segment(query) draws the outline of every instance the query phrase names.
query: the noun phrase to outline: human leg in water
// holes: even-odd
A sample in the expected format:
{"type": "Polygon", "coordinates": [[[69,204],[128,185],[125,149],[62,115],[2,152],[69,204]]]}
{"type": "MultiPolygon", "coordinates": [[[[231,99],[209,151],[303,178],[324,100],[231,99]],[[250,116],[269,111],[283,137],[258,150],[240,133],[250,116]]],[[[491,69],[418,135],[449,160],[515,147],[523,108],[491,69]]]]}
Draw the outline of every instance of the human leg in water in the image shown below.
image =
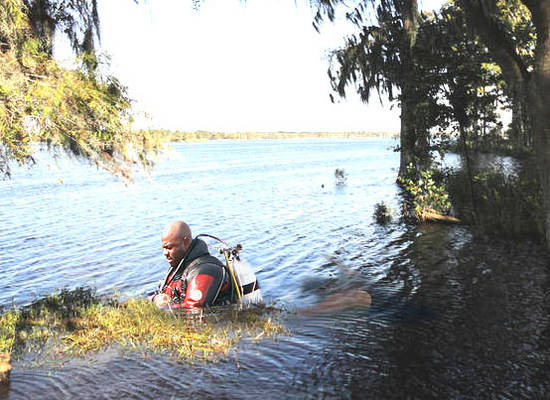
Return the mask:
{"type": "Polygon", "coordinates": [[[339,272],[339,278],[334,286],[336,287],[336,292],[330,294],[317,304],[311,307],[299,310],[300,313],[309,314],[313,314],[332,313],[352,308],[368,308],[372,303],[372,297],[367,291],[361,288],[353,287],[361,284],[360,274],[350,269],[334,257],[327,257],[331,264],[335,264],[338,268],[339,272]]]}

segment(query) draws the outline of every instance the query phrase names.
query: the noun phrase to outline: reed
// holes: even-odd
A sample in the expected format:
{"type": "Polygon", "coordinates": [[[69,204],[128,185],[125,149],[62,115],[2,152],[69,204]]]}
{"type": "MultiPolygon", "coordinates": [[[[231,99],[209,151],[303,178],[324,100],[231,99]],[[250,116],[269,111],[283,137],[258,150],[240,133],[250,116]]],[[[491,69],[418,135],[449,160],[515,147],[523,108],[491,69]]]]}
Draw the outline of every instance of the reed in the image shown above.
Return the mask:
{"type": "Polygon", "coordinates": [[[19,317],[19,313],[15,309],[5,312],[0,315],[0,353],[11,353],[15,340],[15,331],[16,327],[19,317]]]}
{"type": "Polygon", "coordinates": [[[15,330],[19,315],[15,310],[11,310],[0,315],[0,384],[4,383],[9,381],[11,370],[11,353],[15,340],[15,330]]]}
{"type": "Polygon", "coordinates": [[[217,313],[186,315],[161,311],[146,300],[131,300],[123,304],[115,306],[96,305],[91,307],[79,318],[75,320],[75,330],[62,339],[70,353],[80,356],[91,351],[96,351],[109,345],[115,343],[127,349],[137,349],[144,351],[167,353],[184,360],[212,360],[227,352],[244,336],[255,337],[259,334],[263,336],[272,336],[285,332],[284,328],[270,317],[265,317],[270,311],[265,307],[246,310],[226,309],[217,313]]]}
{"type": "Polygon", "coordinates": [[[264,306],[240,310],[234,307],[226,307],[192,314],[167,312],[158,309],[146,299],[132,299],[121,303],[115,299],[97,298],[90,289],[78,289],[74,291],[63,291],[40,300],[23,309],[11,311],[1,314],[2,327],[0,331],[0,350],[8,355],[16,356],[33,351],[39,352],[46,347],[60,358],[82,357],[110,346],[119,346],[123,349],[143,353],[163,353],[185,362],[204,361],[214,361],[226,354],[243,338],[257,339],[263,337],[274,337],[288,332],[279,321],[279,311],[273,307],[264,306]]]}

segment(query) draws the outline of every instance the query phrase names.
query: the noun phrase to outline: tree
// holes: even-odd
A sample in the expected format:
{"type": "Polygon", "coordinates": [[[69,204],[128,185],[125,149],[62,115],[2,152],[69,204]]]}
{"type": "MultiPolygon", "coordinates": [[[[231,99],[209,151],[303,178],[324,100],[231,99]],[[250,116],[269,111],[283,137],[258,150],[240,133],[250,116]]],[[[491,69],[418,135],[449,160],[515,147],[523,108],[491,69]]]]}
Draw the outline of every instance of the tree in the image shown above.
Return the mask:
{"type": "Polygon", "coordinates": [[[431,17],[423,17],[420,32],[420,56],[427,69],[434,71],[435,78],[430,79],[437,87],[431,91],[439,97],[438,124],[443,136],[450,127],[453,133],[458,132],[458,146],[455,147],[462,156],[465,174],[468,178],[465,190],[468,195],[472,212],[469,221],[476,223],[478,219],[477,210],[478,197],[475,189],[473,164],[471,158],[471,149],[477,150],[488,145],[500,145],[503,141],[500,123],[496,112],[497,104],[505,102],[502,78],[499,68],[494,64],[487,48],[466,26],[465,16],[461,8],[451,5],[447,5],[431,17]]]}
{"type": "Polygon", "coordinates": [[[500,16],[504,8],[505,2],[494,0],[458,0],[457,3],[462,6],[469,18],[469,23],[491,51],[512,91],[525,100],[526,107],[521,110],[527,112],[532,125],[532,136],[534,140],[540,182],[543,193],[543,200],[546,244],[550,249],[550,113],[548,113],[548,104],[550,104],[550,0],[521,0],[522,4],[529,10],[533,26],[536,33],[536,42],[533,51],[533,64],[531,69],[526,66],[518,50],[516,37],[511,34],[502,23],[500,16]]]}
{"type": "MultiPolygon", "coordinates": [[[[417,14],[414,2],[396,1],[379,1],[374,9],[376,14],[368,14],[366,5],[375,3],[364,1],[347,17],[361,29],[359,33],[348,38],[345,46],[335,52],[330,75],[334,90],[343,97],[347,87],[354,85],[363,100],[368,101],[371,90],[386,93],[392,99],[397,99],[402,108],[401,151],[400,176],[404,174],[405,167],[412,163],[417,172],[426,166],[417,155],[427,154],[431,148],[427,131],[436,126],[442,131],[453,126],[458,131],[468,171],[471,197],[474,205],[473,175],[469,163],[468,150],[470,145],[490,132],[500,131],[496,116],[497,105],[506,103],[508,97],[513,111],[512,138],[515,147],[537,145],[537,156],[544,193],[547,241],[550,248],[550,139],[548,114],[544,108],[549,96],[549,64],[548,0],[516,0],[462,0],[448,6],[431,20],[427,15],[417,14]],[[372,16],[376,16],[376,25],[364,23],[372,16]],[[466,23],[462,10],[469,16],[466,23]]],[[[325,13],[331,19],[335,18],[334,6],[338,1],[322,1],[315,25],[325,13]]],[[[503,140],[500,135],[493,136],[499,141],[503,140]]]]}
{"type": "MultiPolygon", "coordinates": [[[[364,102],[369,102],[371,90],[376,90],[379,95],[388,95],[390,101],[397,100],[401,109],[400,148],[400,176],[408,173],[410,164],[415,169],[426,168],[430,162],[429,130],[430,121],[420,109],[426,107],[424,100],[431,101],[426,92],[416,58],[416,49],[419,13],[416,0],[401,0],[385,1],[363,0],[346,17],[360,29],[358,33],[347,38],[346,46],[333,52],[333,62],[329,74],[334,90],[344,98],[347,85],[354,85],[364,102]],[[377,24],[366,24],[372,14],[376,17],[377,24]]],[[[317,27],[324,17],[334,20],[337,0],[322,0],[317,3],[319,9],[313,24],[317,27]]]]}
{"type": "Polygon", "coordinates": [[[0,38],[1,42],[0,60],[0,173],[10,176],[10,162],[32,163],[37,142],[54,149],[63,149],[70,154],[85,157],[101,167],[129,178],[129,168],[136,163],[146,166],[151,164],[150,152],[154,153],[160,146],[160,140],[144,132],[131,131],[131,102],[126,93],[126,89],[115,77],[103,75],[95,70],[99,62],[93,50],[94,35],[98,37],[99,25],[96,0],[59,1],[35,0],[3,0],[0,4],[0,38]],[[52,39],[56,29],[61,29],[70,39],[76,52],[82,56],[83,70],[68,70],[60,67],[52,57],[52,39]]]}
{"type": "Polygon", "coordinates": [[[529,10],[518,0],[500,0],[492,5],[488,3],[480,8],[481,3],[475,4],[471,1],[464,1],[458,0],[457,4],[464,9],[469,18],[469,25],[481,38],[484,43],[490,50],[492,56],[501,68],[503,77],[506,83],[508,93],[512,106],[512,117],[511,136],[516,147],[527,146],[532,146],[533,142],[531,135],[531,124],[528,106],[528,95],[531,77],[530,71],[533,69],[535,40],[536,32],[531,20],[529,10]]]}
{"type": "Polygon", "coordinates": [[[432,95],[437,96],[440,106],[437,111],[439,128],[445,129],[450,126],[466,141],[477,142],[487,131],[500,130],[496,110],[499,103],[504,105],[506,98],[503,88],[502,75],[493,60],[486,46],[466,28],[465,14],[455,6],[445,6],[431,17],[424,17],[420,26],[419,43],[419,57],[426,71],[431,71],[427,76],[429,84],[438,86],[431,90],[432,95]]]}

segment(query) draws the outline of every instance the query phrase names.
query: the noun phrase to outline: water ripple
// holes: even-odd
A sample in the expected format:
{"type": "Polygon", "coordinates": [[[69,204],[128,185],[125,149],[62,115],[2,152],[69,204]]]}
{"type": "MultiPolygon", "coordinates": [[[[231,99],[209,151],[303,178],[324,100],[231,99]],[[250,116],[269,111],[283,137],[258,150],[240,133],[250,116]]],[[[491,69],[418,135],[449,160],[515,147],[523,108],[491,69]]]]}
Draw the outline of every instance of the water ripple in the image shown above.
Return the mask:
{"type": "Polygon", "coordinates": [[[211,233],[233,244],[243,243],[243,255],[256,269],[266,298],[289,310],[283,317],[292,334],[273,340],[247,340],[218,364],[181,365],[161,356],[122,356],[110,350],[45,371],[15,364],[10,387],[0,394],[0,398],[114,398],[144,399],[158,397],[259,398],[275,392],[289,398],[387,398],[545,398],[550,389],[545,373],[549,362],[550,287],[548,255],[534,243],[505,241],[491,243],[479,242],[465,227],[409,226],[396,221],[386,227],[375,226],[372,215],[376,203],[382,200],[398,211],[399,200],[394,180],[399,156],[388,148],[391,140],[329,140],[174,143],[172,154],[161,161],[150,177],[141,177],[129,188],[105,174],[73,161],[42,156],[49,166],[15,170],[15,180],[0,182],[0,306],[8,306],[13,301],[20,305],[63,287],[95,286],[100,294],[118,290],[127,296],[139,296],[154,288],[167,266],[160,250],[160,230],[175,218],[188,220],[194,233],[211,233]],[[369,309],[348,310],[338,314],[306,316],[293,312],[353,289],[368,290],[374,302],[369,309]],[[334,184],[334,169],[344,168],[349,178],[343,188],[334,184]]]}

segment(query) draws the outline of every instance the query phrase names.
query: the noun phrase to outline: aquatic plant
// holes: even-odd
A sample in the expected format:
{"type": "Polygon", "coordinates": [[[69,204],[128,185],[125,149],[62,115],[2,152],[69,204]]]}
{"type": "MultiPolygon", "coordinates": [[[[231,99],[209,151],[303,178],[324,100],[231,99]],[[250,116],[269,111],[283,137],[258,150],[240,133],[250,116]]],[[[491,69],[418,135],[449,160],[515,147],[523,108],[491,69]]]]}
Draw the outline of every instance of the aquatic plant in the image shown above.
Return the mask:
{"type": "Polygon", "coordinates": [[[451,203],[444,184],[441,179],[436,179],[437,170],[423,170],[417,171],[409,166],[407,175],[398,177],[398,182],[408,195],[409,204],[405,204],[404,211],[406,217],[412,217],[420,221],[424,221],[438,215],[443,216],[448,214],[451,208],[451,203]]]}
{"type": "Polygon", "coordinates": [[[11,359],[11,351],[12,351],[15,339],[15,330],[19,314],[14,310],[10,310],[0,315],[0,383],[4,383],[8,381],[12,367],[10,363],[11,359]]]}
{"type": "Polygon", "coordinates": [[[336,168],[334,173],[336,184],[337,186],[341,186],[345,185],[347,178],[347,176],[345,170],[342,168],[336,168]]]}
{"type": "Polygon", "coordinates": [[[383,201],[380,202],[375,204],[375,210],[373,216],[375,220],[378,224],[383,225],[390,223],[392,219],[392,211],[390,207],[383,201]]]}
{"type": "Polygon", "coordinates": [[[19,317],[19,313],[14,309],[6,312],[0,315],[0,353],[11,353],[14,344],[15,338],[15,331],[16,327],[19,317]]]}
{"type": "Polygon", "coordinates": [[[79,288],[71,291],[65,290],[39,300],[24,309],[10,311],[1,315],[1,321],[12,321],[2,348],[16,356],[31,351],[39,352],[46,348],[50,349],[61,358],[69,356],[81,357],[113,345],[118,345],[123,349],[144,352],[164,353],[183,361],[202,360],[214,360],[230,351],[237,342],[246,337],[257,339],[261,337],[271,337],[286,333],[286,329],[277,320],[278,311],[272,307],[264,306],[241,310],[233,307],[216,309],[192,314],[167,312],[156,308],[151,302],[145,299],[131,299],[121,303],[115,297],[99,298],[91,288],[79,288]]]}
{"type": "Polygon", "coordinates": [[[473,195],[466,190],[469,177],[464,171],[456,171],[448,176],[450,194],[461,218],[470,224],[474,225],[476,230],[486,234],[497,234],[501,236],[518,237],[528,236],[535,237],[544,237],[542,191],[537,176],[533,174],[531,168],[521,168],[517,175],[504,172],[498,165],[481,171],[476,171],[473,177],[473,195]]]}
{"type": "Polygon", "coordinates": [[[126,348],[138,348],[142,350],[156,352],[166,352],[187,360],[196,358],[209,359],[213,356],[227,353],[243,335],[254,336],[267,334],[268,336],[284,332],[282,326],[274,324],[270,318],[265,319],[261,316],[267,309],[227,311],[217,314],[188,317],[159,310],[150,301],[134,299],[114,307],[99,305],[89,308],[82,317],[76,320],[74,331],[62,339],[72,354],[82,355],[90,351],[96,351],[112,343],[116,343],[126,348]]]}

